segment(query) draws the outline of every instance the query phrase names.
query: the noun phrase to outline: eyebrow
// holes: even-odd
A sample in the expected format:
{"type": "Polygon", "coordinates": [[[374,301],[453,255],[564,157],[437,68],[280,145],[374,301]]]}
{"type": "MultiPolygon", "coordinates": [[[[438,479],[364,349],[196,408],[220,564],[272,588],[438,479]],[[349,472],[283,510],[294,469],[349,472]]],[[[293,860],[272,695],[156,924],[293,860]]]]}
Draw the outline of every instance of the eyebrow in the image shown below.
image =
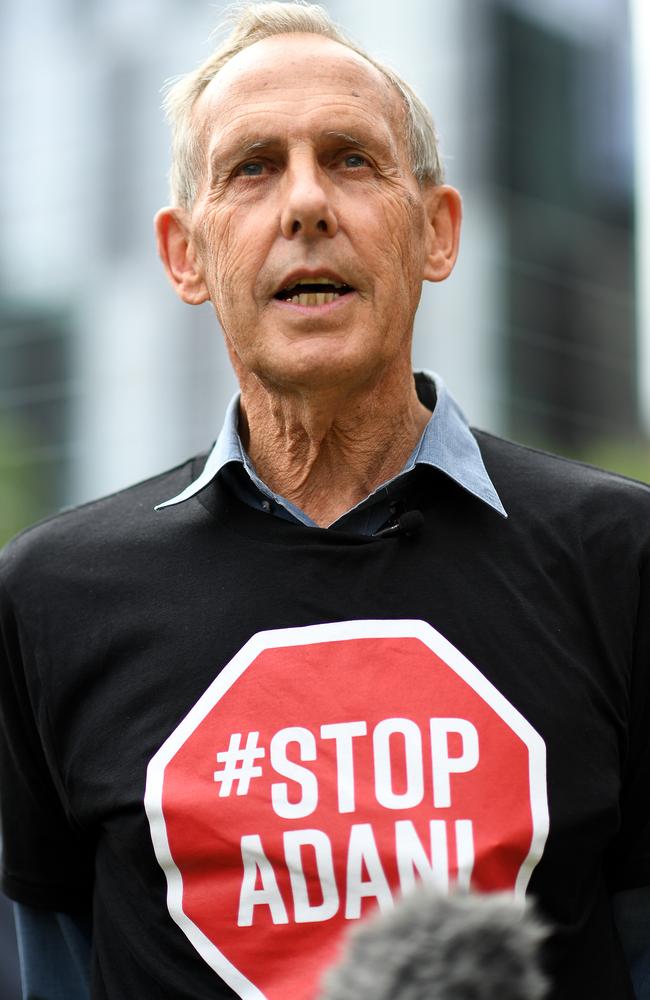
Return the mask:
{"type": "Polygon", "coordinates": [[[238,146],[236,155],[246,156],[259,150],[278,145],[280,141],[276,138],[270,137],[272,138],[261,139],[249,142],[242,146],[238,146]]]}
{"type": "Polygon", "coordinates": [[[370,136],[364,137],[363,135],[359,137],[347,132],[338,130],[330,130],[322,134],[324,137],[341,141],[350,146],[361,149],[382,149],[394,157],[398,155],[392,138],[389,133],[376,133],[370,136]]]}
{"type": "Polygon", "coordinates": [[[211,180],[215,179],[223,170],[227,170],[233,164],[241,159],[254,154],[262,150],[279,145],[280,141],[276,136],[262,139],[244,139],[232,144],[227,144],[225,151],[218,146],[213,149],[210,155],[210,172],[211,180]]]}
{"type": "Polygon", "coordinates": [[[360,148],[365,147],[368,143],[348,133],[341,131],[328,131],[324,133],[324,137],[340,140],[350,145],[360,148]]]}
{"type": "MultiPolygon", "coordinates": [[[[213,151],[210,158],[210,173],[213,180],[220,172],[229,168],[231,164],[261,151],[271,148],[276,148],[283,145],[284,140],[277,135],[259,139],[244,137],[234,144],[228,146],[223,151],[216,147],[213,151]]],[[[393,144],[387,136],[379,136],[369,137],[365,139],[341,130],[328,130],[319,134],[321,138],[339,141],[359,149],[365,149],[379,144],[394,154],[393,144]]]]}

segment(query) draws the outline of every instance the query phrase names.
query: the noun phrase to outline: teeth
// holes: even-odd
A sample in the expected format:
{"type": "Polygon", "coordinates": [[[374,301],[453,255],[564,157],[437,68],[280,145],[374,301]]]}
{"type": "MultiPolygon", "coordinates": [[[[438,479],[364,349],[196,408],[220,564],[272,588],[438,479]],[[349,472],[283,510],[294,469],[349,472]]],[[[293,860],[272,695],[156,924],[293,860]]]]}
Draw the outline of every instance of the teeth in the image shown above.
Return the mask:
{"type": "Polygon", "coordinates": [[[299,290],[302,286],[306,285],[310,286],[315,285],[335,285],[338,283],[327,277],[314,277],[316,278],[303,279],[299,280],[292,286],[285,286],[285,291],[295,290],[299,290]]]}
{"type": "Polygon", "coordinates": [[[293,304],[297,304],[303,306],[319,306],[331,302],[340,297],[338,293],[312,293],[302,293],[294,296],[287,300],[293,304]]]}

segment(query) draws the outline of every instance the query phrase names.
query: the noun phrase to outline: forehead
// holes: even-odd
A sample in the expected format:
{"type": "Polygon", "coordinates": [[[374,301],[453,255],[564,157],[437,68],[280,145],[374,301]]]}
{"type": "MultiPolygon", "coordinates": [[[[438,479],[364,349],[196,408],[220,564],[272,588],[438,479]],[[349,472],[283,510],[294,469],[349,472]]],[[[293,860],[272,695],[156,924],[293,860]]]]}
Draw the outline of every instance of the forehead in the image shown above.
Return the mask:
{"type": "Polygon", "coordinates": [[[404,114],[401,98],[386,78],[368,61],[342,44],[318,35],[296,33],[274,36],[262,40],[241,51],[223,67],[204,90],[195,107],[195,121],[205,137],[226,138],[257,123],[260,127],[272,122],[275,127],[292,126],[304,120],[337,128],[356,120],[390,130],[395,138],[401,137],[401,124],[404,114]]]}

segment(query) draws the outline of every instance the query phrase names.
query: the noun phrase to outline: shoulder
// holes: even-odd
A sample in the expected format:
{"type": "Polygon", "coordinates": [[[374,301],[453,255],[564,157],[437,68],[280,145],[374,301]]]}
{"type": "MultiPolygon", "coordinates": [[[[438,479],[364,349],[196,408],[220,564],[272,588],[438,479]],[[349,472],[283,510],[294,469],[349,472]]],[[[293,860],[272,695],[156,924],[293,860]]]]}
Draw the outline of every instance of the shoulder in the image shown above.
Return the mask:
{"type": "Polygon", "coordinates": [[[486,468],[512,521],[518,520],[529,525],[538,522],[578,534],[583,538],[606,536],[611,540],[626,540],[635,547],[650,542],[650,486],[645,483],[577,461],[513,442],[482,431],[474,431],[486,468]]]}
{"type": "Polygon", "coordinates": [[[650,485],[601,468],[508,440],[481,430],[473,429],[473,433],[479,445],[488,472],[501,480],[504,486],[515,491],[530,490],[533,495],[550,499],[555,495],[567,502],[566,488],[571,487],[582,498],[596,494],[606,496],[622,495],[643,505],[650,503],[650,485]]]}
{"type": "MultiPolygon", "coordinates": [[[[154,509],[155,505],[176,494],[192,481],[200,456],[188,460],[169,470],[109,495],[78,506],[68,508],[27,528],[7,544],[0,554],[0,582],[8,586],[34,576],[49,577],[54,566],[60,575],[67,565],[92,564],[111,559],[111,552],[133,549],[135,556],[149,540],[153,543],[160,537],[160,516],[154,509]]],[[[171,519],[166,518],[167,531],[171,519]]]]}

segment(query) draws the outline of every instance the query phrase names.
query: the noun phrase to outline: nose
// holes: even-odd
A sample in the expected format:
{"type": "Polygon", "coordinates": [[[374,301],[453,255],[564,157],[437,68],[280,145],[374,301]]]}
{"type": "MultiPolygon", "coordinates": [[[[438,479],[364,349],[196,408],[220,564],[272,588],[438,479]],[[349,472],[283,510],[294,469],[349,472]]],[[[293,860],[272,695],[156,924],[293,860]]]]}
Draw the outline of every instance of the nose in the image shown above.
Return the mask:
{"type": "Polygon", "coordinates": [[[286,168],[284,202],[281,214],[281,231],[288,240],[298,235],[309,238],[334,236],[338,228],[338,224],[331,198],[332,193],[327,175],[310,152],[305,151],[296,156],[286,168]]]}

